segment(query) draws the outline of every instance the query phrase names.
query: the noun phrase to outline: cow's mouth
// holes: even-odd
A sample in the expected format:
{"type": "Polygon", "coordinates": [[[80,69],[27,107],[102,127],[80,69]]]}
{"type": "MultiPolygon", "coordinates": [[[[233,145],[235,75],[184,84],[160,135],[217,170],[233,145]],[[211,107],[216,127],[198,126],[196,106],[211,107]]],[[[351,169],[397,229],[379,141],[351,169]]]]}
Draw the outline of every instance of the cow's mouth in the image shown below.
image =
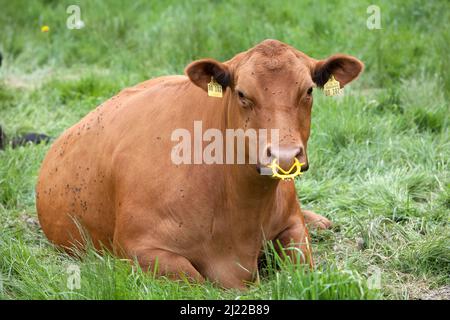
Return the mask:
{"type": "Polygon", "coordinates": [[[292,180],[296,177],[302,174],[302,166],[305,164],[300,162],[297,158],[294,158],[294,162],[292,166],[287,170],[283,170],[278,163],[277,159],[273,159],[270,165],[261,166],[259,163],[257,166],[257,170],[260,175],[269,175],[273,178],[283,180],[292,180]]]}

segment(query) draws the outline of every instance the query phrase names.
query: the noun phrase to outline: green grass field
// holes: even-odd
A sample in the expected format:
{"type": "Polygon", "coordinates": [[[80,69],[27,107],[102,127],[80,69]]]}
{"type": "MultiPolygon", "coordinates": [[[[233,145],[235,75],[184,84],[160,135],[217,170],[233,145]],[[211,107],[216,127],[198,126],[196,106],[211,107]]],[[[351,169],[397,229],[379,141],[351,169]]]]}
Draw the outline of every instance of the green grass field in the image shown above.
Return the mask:
{"type": "Polygon", "coordinates": [[[316,89],[309,149],[310,170],[297,181],[298,195],[303,206],[325,215],[335,223],[333,230],[313,231],[313,247],[317,268],[311,272],[293,264],[280,262],[275,256],[261,274],[261,281],[243,292],[222,289],[210,283],[204,285],[156,279],[111,256],[100,256],[91,250],[80,260],[57,251],[49,244],[37,223],[34,188],[40,164],[49,145],[31,145],[0,151],[0,299],[273,299],[409,299],[424,298],[450,285],[450,231],[449,227],[450,189],[449,163],[450,155],[449,124],[450,68],[448,49],[450,41],[450,3],[446,1],[261,1],[194,1],[190,4],[174,1],[78,1],[85,26],[82,30],[68,30],[66,7],[73,1],[0,1],[0,50],[4,57],[0,73],[0,124],[10,137],[26,132],[42,132],[56,137],[97,105],[123,88],[153,77],[169,74],[180,74],[190,61],[204,57],[225,60],[267,38],[274,38],[288,43],[315,58],[324,58],[336,52],[351,54],[361,59],[367,65],[364,74],[346,89],[345,97],[329,98],[316,89]],[[369,30],[366,26],[367,6],[377,4],[381,10],[381,30],[369,30]],[[82,288],[71,290],[67,286],[69,265],[80,266],[82,288]],[[43,34],[40,29],[45,24],[51,31],[43,34]]]}

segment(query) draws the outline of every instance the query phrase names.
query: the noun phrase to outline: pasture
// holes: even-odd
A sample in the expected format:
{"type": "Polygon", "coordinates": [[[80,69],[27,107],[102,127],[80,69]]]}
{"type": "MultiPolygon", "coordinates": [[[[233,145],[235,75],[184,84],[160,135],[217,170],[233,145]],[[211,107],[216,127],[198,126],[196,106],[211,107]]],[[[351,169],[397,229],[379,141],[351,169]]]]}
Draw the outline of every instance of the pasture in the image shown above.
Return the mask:
{"type": "Polygon", "coordinates": [[[448,298],[450,267],[450,183],[449,166],[450,152],[449,129],[450,70],[448,47],[450,40],[450,3],[446,1],[280,1],[118,1],[0,1],[0,51],[4,58],[0,71],[0,124],[9,138],[28,132],[40,132],[56,137],[99,104],[123,88],[160,75],[181,74],[188,63],[198,58],[211,57],[223,61],[267,38],[273,38],[287,43],[315,58],[323,58],[338,52],[354,55],[365,63],[366,69],[359,79],[345,88],[344,97],[326,98],[320,90],[315,90],[309,153],[310,169],[296,181],[298,196],[303,207],[324,215],[334,222],[333,230],[312,231],[313,249],[316,265],[313,271],[282,261],[267,247],[268,263],[261,271],[259,283],[253,284],[244,292],[222,289],[211,283],[195,284],[186,281],[174,282],[147,274],[114,257],[90,250],[79,259],[58,251],[46,240],[37,222],[34,188],[40,165],[50,145],[30,145],[0,150],[0,299],[401,299],[448,298]],[[78,30],[67,28],[67,6],[79,4],[84,27],[78,30]],[[367,7],[373,3],[380,7],[381,29],[367,29],[367,7]],[[74,267],[81,275],[79,286],[70,287],[74,267]],[[48,33],[40,30],[45,24],[49,27],[48,33]]]}

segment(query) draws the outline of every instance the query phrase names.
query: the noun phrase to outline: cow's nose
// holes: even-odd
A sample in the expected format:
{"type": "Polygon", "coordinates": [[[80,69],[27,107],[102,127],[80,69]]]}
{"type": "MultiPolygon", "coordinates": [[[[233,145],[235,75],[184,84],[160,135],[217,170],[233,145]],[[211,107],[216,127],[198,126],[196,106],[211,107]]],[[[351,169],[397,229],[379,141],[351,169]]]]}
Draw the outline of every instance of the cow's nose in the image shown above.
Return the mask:
{"type": "Polygon", "coordinates": [[[290,169],[294,163],[296,157],[301,163],[304,163],[300,171],[305,171],[308,169],[308,165],[306,155],[303,146],[291,146],[279,147],[278,149],[272,148],[269,146],[267,150],[267,156],[277,159],[278,164],[282,169],[286,171],[290,169]]]}

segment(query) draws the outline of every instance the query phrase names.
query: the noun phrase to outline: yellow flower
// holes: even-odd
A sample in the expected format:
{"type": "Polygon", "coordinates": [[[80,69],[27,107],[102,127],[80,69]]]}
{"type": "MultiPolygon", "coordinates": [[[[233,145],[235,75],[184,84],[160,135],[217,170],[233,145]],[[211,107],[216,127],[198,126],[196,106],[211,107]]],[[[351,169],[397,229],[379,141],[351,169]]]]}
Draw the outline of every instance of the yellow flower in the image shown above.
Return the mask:
{"type": "Polygon", "coordinates": [[[41,32],[45,32],[44,33],[51,31],[50,30],[49,26],[45,25],[41,27],[41,32]]]}

